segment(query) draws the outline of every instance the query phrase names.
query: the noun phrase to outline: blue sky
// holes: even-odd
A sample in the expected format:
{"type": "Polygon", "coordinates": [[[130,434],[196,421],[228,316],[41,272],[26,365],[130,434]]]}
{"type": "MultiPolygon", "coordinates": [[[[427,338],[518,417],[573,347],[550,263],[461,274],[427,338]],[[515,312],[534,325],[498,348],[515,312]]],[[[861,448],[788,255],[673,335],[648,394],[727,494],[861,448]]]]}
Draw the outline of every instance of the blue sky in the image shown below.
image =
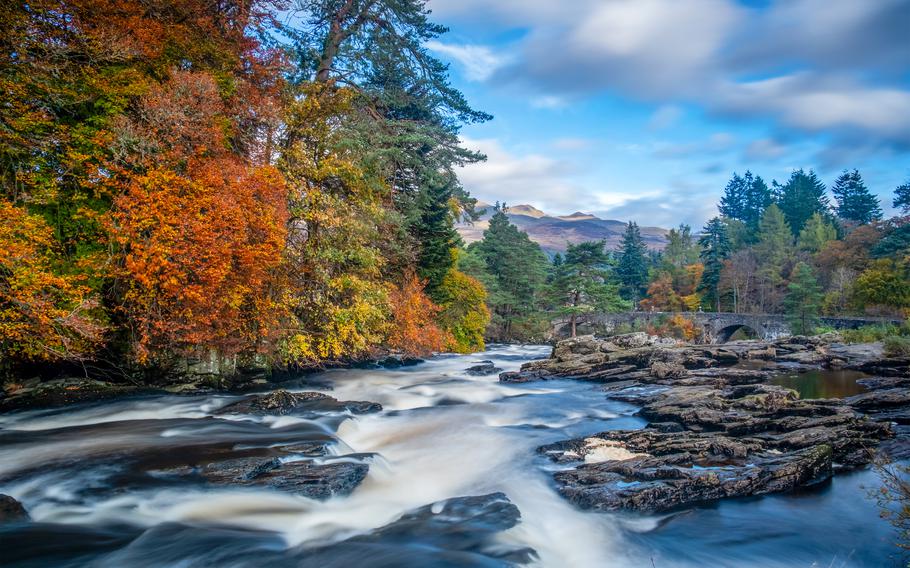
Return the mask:
{"type": "Polygon", "coordinates": [[[452,30],[427,46],[451,66],[453,83],[465,93],[472,105],[495,116],[491,122],[467,126],[462,133],[465,144],[488,154],[487,162],[470,166],[459,172],[463,183],[480,200],[530,204],[559,215],[581,210],[605,217],[667,227],[686,222],[698,227],[716,213],[715,204],[731,174],[749,169],[769,180],[784,181],[795,168],[815,169],[829,186],[844,168],[858,168],[889,215],[893,189],[910,177],[910,0],[429,0],[434,19],[452,30]]]}

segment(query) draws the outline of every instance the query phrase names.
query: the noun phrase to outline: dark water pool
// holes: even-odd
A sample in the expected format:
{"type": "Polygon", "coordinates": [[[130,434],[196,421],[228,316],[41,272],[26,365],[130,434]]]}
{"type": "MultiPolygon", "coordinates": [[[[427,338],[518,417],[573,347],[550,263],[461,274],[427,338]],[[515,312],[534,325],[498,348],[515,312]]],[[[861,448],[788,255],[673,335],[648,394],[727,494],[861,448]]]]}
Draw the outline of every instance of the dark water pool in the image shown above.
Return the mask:
{"type": "Polygon", "coordinates": [[[868,391],[856,381],[870,376],[859,371],[845,370],[812,370],[814,371],[789,373],[773,378],[771,383],[796,390],[801,399],[845,398],[868,391]]]}

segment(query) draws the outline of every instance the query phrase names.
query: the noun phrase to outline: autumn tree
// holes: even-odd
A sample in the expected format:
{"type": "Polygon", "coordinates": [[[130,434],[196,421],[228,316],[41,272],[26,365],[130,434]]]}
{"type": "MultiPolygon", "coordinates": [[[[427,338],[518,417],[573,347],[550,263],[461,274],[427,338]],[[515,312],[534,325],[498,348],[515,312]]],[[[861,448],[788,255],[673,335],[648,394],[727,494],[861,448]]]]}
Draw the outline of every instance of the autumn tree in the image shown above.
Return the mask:
{"type": "Polygon", "coordinates": [[[267,166],[252,168],[227,159],[190,164],[186,176],[158,168],[136,177],[125,193],[115,200],[109,226],[113,242],[120,252],[116,272],[121,309],[129,321],[133,349],[139,362],[161,362],[168,354],[190,354],[197,348],[215,349],[220,355],[273,350],[263,342],[274,341],[281,306],[271,291],[285,242],[287,215],[284,183],[276,170],[267,166]]]}
{"type": "Polygon", "coordinates": [[[105,328],[98,309],[98,299],[78,276],[62,276],[55,273],[52,267],[59,261],[57,247],[51,227],[40,217],[28,213],[23,209],[0,199],[0,371],[6,371],[13,360],[40,361],[71,361],[87,359],[98,346],[105,328]]]}
{"type": "Polygon", "coordinates": [[[386,342],[386,346],[412,357],[422,357],[445,349],[451,340],[436,322],[441,307],[433,303],[424,292],[424,285],[413,271],[405,274],[402,284],[392,290],[389,296],[392,321],[386,342]]]}

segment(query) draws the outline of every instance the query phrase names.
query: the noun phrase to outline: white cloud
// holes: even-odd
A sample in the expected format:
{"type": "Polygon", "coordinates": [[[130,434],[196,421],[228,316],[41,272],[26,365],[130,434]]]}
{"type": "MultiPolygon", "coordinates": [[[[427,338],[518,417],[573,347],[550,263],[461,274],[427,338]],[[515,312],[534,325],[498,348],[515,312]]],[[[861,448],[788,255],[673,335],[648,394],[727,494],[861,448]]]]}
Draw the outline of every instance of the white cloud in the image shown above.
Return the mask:
{"type": "Polygon", "coordinates": [[[427,48],[455,60],[463,67],[466,78],[471,81],[483,81],[487,79],[498,69],[507,63],[508,59],[501,55],[494,53],[492,49],[486,46],[478,45],[468,45],[446,44],[433,39],[425,44],[427,48]]]}
{"type": "Polygon", "coordinates": [[[566,107],[568,103],[564,98],[556,96],[540,96],[531,99],[530,103],[532,107],[543,109],[557,109],[566,107]]]}
{"type": "Polygon", "coordinates": [[[682,109],[676,105],[662,105],[654,112],[649,121],[648,126],[649,130],[662,130],[674,125],[682,117],[683,113],[682,109]]]}

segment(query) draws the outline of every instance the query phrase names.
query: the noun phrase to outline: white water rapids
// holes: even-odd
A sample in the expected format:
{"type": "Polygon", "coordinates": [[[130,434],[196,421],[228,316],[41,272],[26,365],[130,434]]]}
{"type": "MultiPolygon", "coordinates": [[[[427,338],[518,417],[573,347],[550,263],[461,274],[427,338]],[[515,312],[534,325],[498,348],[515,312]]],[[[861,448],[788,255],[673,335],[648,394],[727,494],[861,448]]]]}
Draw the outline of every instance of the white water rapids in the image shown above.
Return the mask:
{"type": "MultiPolygon", "coordinates": [[[[614,428],[642,427],[631,406],[607,401],[596,385],[566,381],[511,385],[499,383],[496,374],[472,378],[464,369],[480,360],[491,360],[503,370],[516,370],[523,361],[547,356],[550,348],[508,346],[469,356],[441,356],[420,365],[398,369],[347,369],[322,373],[315,384],[334,387],[326,392],[339,400],[364,400],[382,403],[383,412],[357,416],[329,416],[312,420],[296,417],[212,416],[213,411],[240,398],[236,396],[157,396],[51,410],[0,415],[0,491],[21,500],[37,524],[57,535],[60,528],[131,527],[129,537],[108,546],[103,542],[82,556],[54,556],[77,559],[60,565],[133,566],[258,565],[247,560],[231,562],[233,552],[207,558],[206,552],[243,535],[264,535],[257,543],[264,551],[321,546],[373,531],[418,508],[450,498],[501,492],[521,511],[521,522],[496,537],[504,546],[528,547],[536,551],[535,565],[551,567],[654,566],[698,566],[710,558],[710,543],[702,547],[684,540],[693,522],[671,518],[583,512],[558,495],[551,476],[555,466],[534,452],[542,444],[614,428]],[[338,439],[331,451],[334,457],[347,455],[370,464],[369,475],[351,495],[319,501],[269,489],[221,488],[188,484],[146,484],[134,482],[128,457],[138,453],[148,460],[222,440],[231,451],[290,439],[302,432],[338,439]],[[172,526],[219,527],[237,531],[190,546],[173,536],[161,537],[152,529],[172,526]],[[667,520],[680,534],[648,540],[667,520]]],[[[788,554],[753,559],[754,549],[733,546],[727,561],[720,559],[713,566],[788,566],[788,554]]],[[[742,523],[755,519],[733,507],[707,517],[706,524],[742,523]]],[[[405,553],[394,562],[369,564],[410,566],[405,553]]],[[[21,546],[41,546],[40,540],[21,541],[21,546]]],[[[299,385],[289,390],[320,390],[311,386],[299,385]]],[[[826,500],[818,505],[826,512],[834,506],[826,500]]],[[[777,512],[766,511],[760,519],[777,516],[777,512]]],[[[849,559],[834,566],[853,566],[849,559]]]]}

